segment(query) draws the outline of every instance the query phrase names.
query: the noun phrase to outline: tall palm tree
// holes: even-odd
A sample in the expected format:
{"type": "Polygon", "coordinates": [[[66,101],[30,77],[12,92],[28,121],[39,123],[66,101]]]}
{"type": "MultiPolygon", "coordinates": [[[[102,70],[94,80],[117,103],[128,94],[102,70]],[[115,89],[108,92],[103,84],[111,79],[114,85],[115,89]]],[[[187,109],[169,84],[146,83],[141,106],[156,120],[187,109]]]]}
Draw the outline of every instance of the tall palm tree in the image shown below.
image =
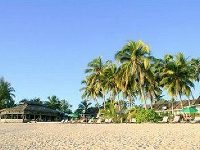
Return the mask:
{"type": "Polygon", "coordinates": [[[189,63],[191,67],[191,71],[193,72],[193,77],[194,81],[195,81],[199,82],[200,80],[200,59],[196,59],[195,58],[191,59],[191,61],[189,63]]]}
{"type": "Polygon", "coordinates": [[[155,101],[161,100],[160,99],[162,96],[162,91],[160,85],[161,78],[160,73],[162,69],[162,60],[160,59],[154,58],[156,57],[151,57],[151,66],[150,68],[146,70],[146,75],[147,77],[145,81],[145,85],[146,97],[148,97],[150,99],[151,109],[153,108],[153,104],[155,103],[155,101]]]}
{"type": "Polygon", "coordinates": [[[78,106],[78,109],[83,110],[84,110],[87,115],[87,112],[92,103],[87,101],[88,100],[84,100],[82,101],[81,102],[78,106]]]}
{"type": "Polygon", "coordinates": [[[182,98],[180,98],[184,95],[188,96],[189,95],[192,87],[193,89],[194,85],[192,81],[191,74],[189,70],[188,64],[183,54],[182,53],[178,53],[176,56],[176,59],[174,59],[172,55],[165,56],[163,72],[162,73],[163,80],[162,78],[161,84],[165,87],[164,88],[168,90],[168,93],[172,98],[173,99],[177,98],[179,96],[181,102],[181,106],[183,109],[182,98]]]}
{"type": "Polygon", "coordinates": [[[128,78],[129,76],[133,76],[134,78],[138,83],[138,84],[140,91],[140,96],[143,102],[144,100],[145,104],[145,109],[146,107],[146,101],[144,88],[145,70],[149,68],[150,62],[150,50],[148,46],[144,43],[141,41],[129,41],[121,50],[116,53],[115,58],[118,61],[123,64],[127,64],[125,65],[127,68],[127,77],[125,78],[126,82],[126,87],[128,84],[128,78]]]}
{"type": "Polygon", "coordinates": [[[117,83],[116,81],[118,87],[122,93],[124,99],[125,97],[128,101],[130,109],[131,108],[135,98],[138,93],[138,85],[134,77],[135,76],[130,76],[129,73],[130,69],[128,65],[125,63],[126,64],[122,64],[119,68],[117,75],[117,81],[116,79],[117,83]]]}
{"type": "Polygon", "coordinates": [[[47,100],[48,98],[48,100],[46,104],[49,108],[57,110],[60,110],[60,105],[61,107],[60,102],[60,101],[58,97],[54,95],[52,96],[48,96],[47,100]]]}
{"type": "Polygon", "coordinates": [[[5,81],[3,77],[1,78],[0,79],[0,106],[1,108],[6,107],[10,107],[14,105],[14,99],[13,99],[15,96],[13,92],[15,92],[14,88],[13,88],[9,82],[5,81]]]}
{"type": "Polygon", "coordinates": [[[98,97],[102,97],[102,93],[101,93],[99,84],[91,84],[91,81],[94,79],[91,79],[95,76],[88,76],[83,82],[82,80],[82,84],[84,84],[84,87],[83,87],[79,90],[83,92],[82,95],[82,99],[91,100],[95,100],[97,104],[98,108],[100,108],[98,101],[97,97],[98,99],[98,97]]]}
{"type": "MultiPolygon", "coordinates": [[[[104,64],[101,57],[99,57],[92,60],[92,61],[88,63],[88,67],[85,71],[87,80],[85,80],[86,85],[84,89],[85,89],[86,93],[89,94],[90,92],[90,96],[88,95],[91,98],[91,97],[97,101],[98,96],[99,97],[103,98],[104,102],[104,109],[105,107],[105,100],[106,90],[107,90],[105,86],[104,85],[105,81],[104,83],[105,78],[104,71],[106,67],[111,63],[108,61],[105,63],[104,64]]],[[[84,95],[83,96],[84,98],[84,95]]]]}
{"type": "Polygon", "coordinates": [[[118,70],[116,65],[110,62],[110,63],[106,68],[105,66],[104,75],[104,86],[108,94],[109,91],[110,93],[110,97],[111,101],[114,101],[119,91],[118,87],[117,86],[117,80],[116,78],[118,70]]]}

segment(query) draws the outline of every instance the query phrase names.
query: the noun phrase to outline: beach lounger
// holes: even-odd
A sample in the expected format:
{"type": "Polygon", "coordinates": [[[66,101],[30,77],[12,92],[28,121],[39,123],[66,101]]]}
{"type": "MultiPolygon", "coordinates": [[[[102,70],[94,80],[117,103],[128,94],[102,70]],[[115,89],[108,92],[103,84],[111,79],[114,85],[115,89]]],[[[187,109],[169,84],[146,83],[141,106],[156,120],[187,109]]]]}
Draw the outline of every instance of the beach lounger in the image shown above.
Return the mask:
{"type": "Polygon", "coordinates": [[[89,119],[88,123],[90,124],[94,123],[94,119],[92,118],[90,119],[89,119]]]}
{"type": "Polygon", "coordinates": [[[195,119],[189,122],[194,123],[200,123],[200,117],[195,117],[195,119]]]}
{"type": "Polygon", "coordinates": [[[102,119],[99,118],[96,122],[97,124],[101,124],[102,123],[102,119]]]}
{"type": "Polygon", "coordinates": [[[160,123],[167,123],[168,121],[169,116],[168,118],[168,116],[164,116],[162,121],[157,121],[160,123]]]}
{"type": "Polygon", "coordinates": [[[65,123],[69,123],[69,120],[67,119],[63,122],[65,123]]]}
{"type": "Polygon", "coordinates": [[[105,123],[112,123],[112,119],[111,118],[109,119],[105,119],[105,123]]]}
{"type": "Polygon", "coordinates": [[[130,121],[130,123],[136,123],[136,118],[132,118],[130,121]]]}
{"type": "Polygon", "coordinates": [[[82,119],[78,122],[81,123],[85,123],[85,119],[82,119]]]}
{"type": "Polygon", "coordinates": [[[180,116],[175,116],[173,121],[172,122],[172,123],[176,123],[180,122],[180,116]]]}

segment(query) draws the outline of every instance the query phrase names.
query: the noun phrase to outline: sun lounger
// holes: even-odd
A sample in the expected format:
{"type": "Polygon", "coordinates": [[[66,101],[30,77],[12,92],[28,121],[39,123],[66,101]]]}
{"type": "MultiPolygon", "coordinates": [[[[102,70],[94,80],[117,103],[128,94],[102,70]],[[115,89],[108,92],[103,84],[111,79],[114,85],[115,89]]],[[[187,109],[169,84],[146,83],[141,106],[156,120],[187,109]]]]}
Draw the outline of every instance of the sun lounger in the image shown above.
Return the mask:
{"type": "Polygon", "coordinates": [[[96,122],[97,124],[101,124],[102,123],[102,119],[99,118],[96,122]]]}
{"type": "Polygon", "coordinates": [[[168,118],[168,116],[164,116],[162,121],[157,121],[160,123],[167,123],[168,121],[169,116],[168,118]]]}
{"type": "Polygon", "coordinates": [[[78,122],[82,123],[85,123],[85,119],[82,119],[78,122]]]}
{"type": "Polygon", "coordinates": [[[64,122],[65,123],[69,123],[70,122],[67,118],[64,122]]]}
{"type": "Polygon", "coordinates": [[[105,123],[112,123],[112,119],[111,118],[109,119],[105,119],[105,123]]]}
{"type": "Polygon", "coordinates": [[[200,123],[200,117],[195,117],[195,119],[189,122],[194,123],[200,123]]]}
{"type": "Polygon", "coordinates": [[[92,119],[89,119],[88,124],[90,124],[94,123],[94,118],[90,118],[92,119]]]}
{"type": "Polygon", "coordinates": [[[175,116],[173,121],[172,122],[172,123],[176,123],[180,122],[180,116],[175,116]]]}
{"type": "Polygon", "coordinates": [[[132,118],[130,121],[130,123],[136,123],[136,118],[132,118]]]}

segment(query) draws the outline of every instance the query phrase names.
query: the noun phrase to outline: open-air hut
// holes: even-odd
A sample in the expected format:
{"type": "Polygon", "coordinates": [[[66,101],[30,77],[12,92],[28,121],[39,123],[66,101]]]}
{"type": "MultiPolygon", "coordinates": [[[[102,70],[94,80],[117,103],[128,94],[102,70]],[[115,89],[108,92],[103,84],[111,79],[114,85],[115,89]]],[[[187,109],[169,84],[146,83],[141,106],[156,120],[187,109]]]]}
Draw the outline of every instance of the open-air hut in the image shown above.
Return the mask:
{"type": "Polygon", "coordinates": [[[44,105],[31,102],[23,102],[18,105],[12,108],[8,108],[0,110],[0,122],[21,122],[38,121],[44,122],[51,121],[60,121],[61,119],[61,114],[59,111],[48,108],[45,106],[44,105]]]}

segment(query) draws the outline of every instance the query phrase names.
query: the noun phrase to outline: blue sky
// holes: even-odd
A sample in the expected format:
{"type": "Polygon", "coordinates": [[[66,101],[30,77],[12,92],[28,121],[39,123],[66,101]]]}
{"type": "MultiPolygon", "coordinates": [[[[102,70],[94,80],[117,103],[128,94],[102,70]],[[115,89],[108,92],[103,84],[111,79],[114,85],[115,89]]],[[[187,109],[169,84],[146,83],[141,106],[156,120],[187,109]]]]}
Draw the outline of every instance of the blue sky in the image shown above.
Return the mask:
{"type": "MultiPolygon", "coordinates": [[[[200,57],[200,49],[199,45],[200,39],[200,10],[199,12],[200,1],[196,0],[165,0],[161,1],[155,0],[145,0],[141,1],[125,0],[120,1],[112,0],[86,0],[82,1],[76,0],[60,0],[52,1],[48,0],[28,1],[0,0],[0,76],[4,76],[6,80],[10,82],[15,89],[16,100],[18,101],[23,98],[41,97],[44,101],[50,95],[56,95],[61,98],[66,98],[75,108],[81,99],[79,90],[81,86],[80,82],[84,77],[84,70],[90,60],[100,55],[105,59],[109,59],[113,60],[114,54],[129,40],[142,40],[150,45],[153,55],[161,58],[165,53],[175,54],[180,51],[185,53],[186,56],[195,57],[200,57]]],[[[196,86],[195,96],[199,95],[199,85],[196,86]]]]}

